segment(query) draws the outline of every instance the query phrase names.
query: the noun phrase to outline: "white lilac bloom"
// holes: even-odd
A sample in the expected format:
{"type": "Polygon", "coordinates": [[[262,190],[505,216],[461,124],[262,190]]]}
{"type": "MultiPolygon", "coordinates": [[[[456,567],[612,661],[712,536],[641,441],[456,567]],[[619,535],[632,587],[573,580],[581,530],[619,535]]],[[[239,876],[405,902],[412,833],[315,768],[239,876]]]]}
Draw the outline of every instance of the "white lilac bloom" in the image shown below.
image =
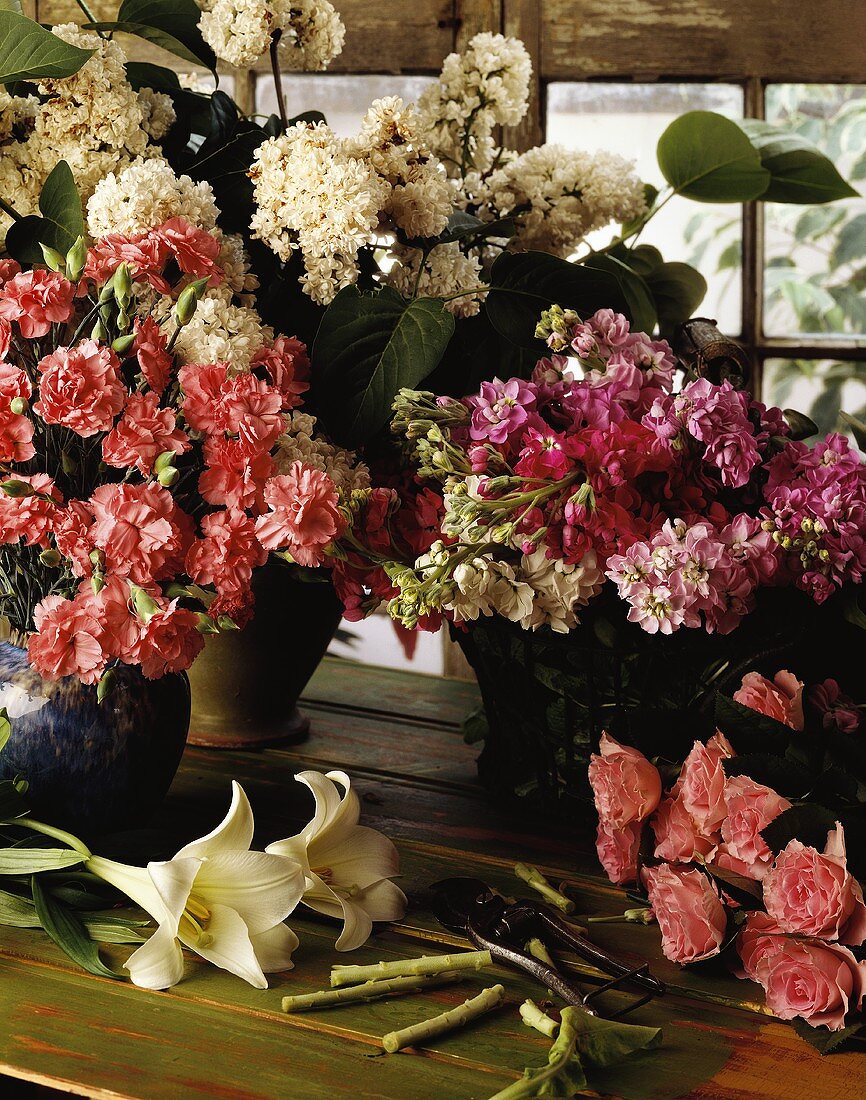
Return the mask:
{"type": "Polygon", "coordinates": [[[399,856],[392,842],[376,830],[359,824],[360,802],[348,776],[339,770],[325,774],[306,770],[294,777],[310,789],[315,799],[315,813],[310,821],[296,836],[267,845],[266,852],[289,858],[301,864],[307,879],[302,902],[317,912],[343,920],[344,925],[336,944],[336,950],[349,951],[359,947],[370,937],[374,921],[398,920],[405,913],[406,897],[391,879],[399,873],[399,856]]]}
{"type": "Polygon", "coordinates": [[[131,898],[158,922],[158,928],[148,941],[133,953],[126,965],[134,984],[151,989],[166,989],[183,978],[182,944],[213,964],[239,976],[257,988],[268,988],[265,973],[290,969],[298,938],[282,921],[296,908],[304,890],[304,873],[299,863],[283,856],[250,851],[254,828],[252,811],[243,789],[234,781],[231,807],[223,822],[209,834],[183,847],[171,860],[135,867],[94,856],[86,861],[86,868],[131,898]]]}
{"type": "Polygon", "coordinates": [[[272,36],[280,31],[278,50],[279,60],[283,68],[299,71],[322,71],[342,50],[346,30],[338,14],[329,0],[197,0],[202,13],[199,23],[200,32],[218,58],[236,67],[249,67],[269,50],[272,36]]]}

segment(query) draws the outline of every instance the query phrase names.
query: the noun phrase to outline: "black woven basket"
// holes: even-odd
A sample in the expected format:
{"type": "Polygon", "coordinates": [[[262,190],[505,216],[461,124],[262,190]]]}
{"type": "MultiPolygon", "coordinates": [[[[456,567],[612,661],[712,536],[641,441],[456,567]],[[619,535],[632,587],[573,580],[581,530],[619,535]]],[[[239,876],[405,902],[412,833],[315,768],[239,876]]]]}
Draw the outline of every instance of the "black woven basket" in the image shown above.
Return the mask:
{"type": "Polygon", "coordinates": [[[481,780],[501,797],[521,797],[545,815],[570,815],[589,795],[586,773],[589,754],[595,750],[603,730],[651,755],[681,760],[694,740],[712,734],[715,693],[733,694],[745,672],[755,669],[769,675],[788,667],[808,683],[831,676],[856,685],[864,669],[864,632],[843,620],[840,599],[818,608],[806,595],[790,589],[763,589],[757,609],[728,636],[710,635],[699,629],[681,629],[670,636],[650,635],[626,619],[627,607],[611,587],[582,612],[582,623],[568,635],[556,634],[547,627],[531,633],[497,615],[452,631],[477,675],[484,707],[466,723],[467,739],[485,741],[478,763],[481,780]]]}

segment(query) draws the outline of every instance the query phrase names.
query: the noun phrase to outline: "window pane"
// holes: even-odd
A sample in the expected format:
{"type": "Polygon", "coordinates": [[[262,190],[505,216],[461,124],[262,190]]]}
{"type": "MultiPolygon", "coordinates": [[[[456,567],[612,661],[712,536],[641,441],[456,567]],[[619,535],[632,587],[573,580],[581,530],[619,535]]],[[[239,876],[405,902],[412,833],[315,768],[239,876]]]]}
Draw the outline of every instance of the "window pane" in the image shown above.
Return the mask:
{"type": "MultiPolygon", "coordinates": [[[[766,205],[765,332],[770,336],[787,336],[800,333],[821,335],[844,334],[866,334],[866,295],[861,274],[866,262],[866,199],[850,199],[819,206],[766,205]]],[[[862,189],[866,176],[866,85],[818,85],[788,84],[767,87],[766,111],[768,120],[803,135],[824,151],[856,188],[862,189]]]]}
{"type": "MultiPolygon", "coordinates": [[[[661,133],[679,114],[696,109],[712,110],[733,118],[743,117],[743,92],[739,86],[719,84],[685,84],[553,83],[548,86],[546,140],[592,151],[605,149],[636,160],[637,170],[645,181],[660,187],[664,182],[658,169],[655,149],[661,133]]],[[[641,241],[660,248],[666,260],[688,261],[700,269],[708,281],[708,292],[699,312],[716,318],[722,330],[735,335],[741,331],[741,207],[736,205],[720,206],[701,204],[678,198],[669,203],[641,235],[641,241]]],[[[606,244],[611,235],[606,231],[589,240],[595,246],[606,244]]]]}
{"type": "MultiPolygon", "coordinates": [[[[390,95],[401,96],[405,102],[414,102],[426,86],[434,81],[432,77],[393,75],[304,75],[285,75],[282,80],[287,110],[290,117],[313,110],[322,112],[333,130],[340,136],[353,136],[359,128],[363,117],[373,100],[390,95]]],[[[268,74],[261,73],[256,78],[256,110],[258,114],[270,115],[278,110],[273,78],[268,74]]]]}
{"type": "Polygon", "coordinates": [[[767,404],[796,409],[809,415],[815,422],[821,433],[847,430],[839,415],[842,410],[862,420],[866,418],[866,367],[863,363],[826,360],[779,360],[769,360],[765,363],[762,398],[767,404]]]}

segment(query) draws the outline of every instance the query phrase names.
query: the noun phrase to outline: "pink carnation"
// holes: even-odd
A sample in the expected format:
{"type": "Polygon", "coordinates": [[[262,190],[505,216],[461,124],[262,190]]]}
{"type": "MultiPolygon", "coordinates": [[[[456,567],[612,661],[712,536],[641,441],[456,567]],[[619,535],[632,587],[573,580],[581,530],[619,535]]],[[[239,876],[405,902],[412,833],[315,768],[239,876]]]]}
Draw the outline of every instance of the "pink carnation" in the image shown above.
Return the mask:
{"type": "Polygon", "coordinates": [[[636,749],[621,745],[605,732],[600,737],[600,754],[591,755],[588,772],[599,816],[619,828],[643,820],[651,814],[659,804],[662,788],[659,772],[647,758],[636,749]]]}
{"type": "Polygon", "coordinates": [[[136,318],[134,349],[139,367],[150,389],[160,396],[164,392],[170,378],[173,358],[167,350],[167,339],[159,324],[150,317],[136,318]]]}
{"type": "Polygon", "coordinates": [[[221,419],[225,431],[238,436],[248,453],[257,454],[269,451],[283,430],[282,405],[282,396],[276,389],[248,372],[226,380],[221,389],[221,419]]]}
{"type": "Polygon", "coordinates": [[[169,492],[157,484],[150,482],[143,484],[104,484],[95,491],[89,503],[95,520],[90,533],[95,545],[104,551],[108,569],[141,584],[165,578],[182,571],[184,558],[192,538],[192,523],[188,516],[178,508],[169,492]]]}
{"type": "Polygon", "coordinates": [[[325,549],[344,529],[346,522],[338,507],[339,499],[337,490],[326,473],[297,461],[292,466],[289,473],[271,478],[265,488],[265,500],[271,511],[256,520],[256,533],[261,544],[268,549],[286,549],[297,563],[309,567],[321,565],[325,559],[325,549]]]}
{"type": "Polygon", "coordinates": [[[620,827],[605,819],[600,817],[597,830],[596,845],[598,857],[611,882],[617,885],[626,885],[634,883],[637,877],[637,860],[641,835],[641,824],[636,822],[620,827]]]}
{"type": "Polygon", "coordinates": [[[28,647],[29,659],[39,674],[46,680],[56,680],[69,675],[77,675],[85,684],[94,684],[99,680],[105,668],[106,656],[100,643],[101,631],[100,624],[89,607],[80,600],[67,600],[58,595],[44,597],[34,610],[35,633],[30,636],[28,647]]]}
{"type": "Polygon", "coordinates": [[[734,755],[733,750],[726,738],[718,730],[707,743],[695,742],[683,765],[679,781],[682,803],[702,834],[709,835],[718,830],[727,813],[725,802],[726,778],[722,764],[723,760],[734,755]]]}
{"type": "Polygon", "coordinates": [[[70,500],[66,507],[57,511],[53,530],[56,547],[60,554],[69,559],[73,574],[78,577],[89,577],[92,572],[92,563],[89,556],[95,547],[92,538],[91,530],[94,516],[87,504],[80,500],[70,500]]]}
{"type": "Polygon", "coordinates": [[[8,355],[10,349],[12,336],[12,329],[10,324],[7,320],[0,319],[0,360],[5,360],[8,355]]]}
{"type": "Polygon", "coordinates": [[[303,403],[300,395],[309,390],[309,380],[310,364],[306,345],[295,337],[279,336],[271,346],[261,349],[252,359],[251,368],[263,367],[267,372],[273,385],[283,396],[283,408],[287,410],[298,407],[303,403]]]}
{"type": "Polygon", "coordinates": [[[658,921],[662,937],[662,949],[667,959],[680,964],[691,963],[708,958],[718,953],[724,940],[727,926],[726,911],[716,888],[706,874],[696,869],[689,870],[668,864],[662,864],[656,867],[645,867],[642,874],[654,915],[658,921]]]}
{"type": "Polygon", "coordinates": [[[181,271],[196,277],[208,277],[212,286],[217,286],[223,281],[223,273],[217,262],[220,252],[220,242],[214,234],[194,226],[184,218],[176,217],[167,221],[151,232],[150,237],[163,243],[173,256],[181,271]]]}
{"type": "Polygon", "coordinates": [[[65,323],[72,315],[75,286],[57,272],[41,269],[34,269],[13,276],[0,288],[0,319],[17,322],[22,336],[26,339],[38,338],[48,334],[52,323],[65,323]]]}
{"type": "Polygon", "coordinates": [[[179,373],[179,380],[183,393],[182,408],[187,421],[194,430],[209,434],[216,434],[224,431],[222,399],[222,389],[228,378],[228,363],[221,362],[216,364],[189,364],[182,367],[179,373]]]}
{"type": "MultiPolygon", "coordinates": [[[[129,664],[137,664],[139,643],[144,625],[131,607],[129,583],[120,577],[109,575],[98,593],[94,593],[89,581],[82,582],[77,601],[88,609],[100,625],[100,643],[107,657],[120,660],[129,664]]],[[[158,595],[158,589],[149,590],[151,595],[158,595]]]]}
{"type": "Polygon", "coordinates": [[[180,672],[189,668],[204,647],[204,637],[198,630],[198,617],[193,611],[177,606],[177,601],[173,601],[164,608],[158,611],[149,619],[141,634],[136,655],[144,676],[149,679],[157,679],[167,674],[180,672]]]}
{"type": "Polygon", "coordinates": [[[195,542],[187,555],[186,568],[193,580],[200,584],[214,584],[220,594],[240,600],[249,588],[253,570],[266,562],[268,554],[256,537],[254,521],[241,511],[219,511],[205,516],[201,523],[203,537],[195,542]]]}
{"type": "Polygon", "coordinates": [[[179,455],[190,449],[189,438],[176,426],[175,414],[171,409],[159,407],[159,397],[153,391],[143,394],[137,393],[130,396],[120,420],[104,439],[102,446],[103,458],[107,465],[118,468],[134,467],[144,475],[151,474],[158,455],[168,452],[179,455]]]}
{"type": "Polygon", "coordinates": [[[725,792],[726,817],[721,826],[722,835],[728,855],[743,864],[743,873],[748,877],[758,880],[762,879],[772,863],[772,853],[761,835],[762,830],[782,813],[791,807],[791,803],[770,788],[756,782],[746,775],[731,777],[727,782],[725,792]]]}
{"type": "Polygon", "coordinates": [[[114,352],[92,340],[85,340],[75,348],[61,348],[43,358],[39,364],[40,376],[39,399],[33,408],[46,423],[64,425],[84,438],[111,429],[115,417],[122,409],[126,393],[119,374],[119,362],[114,352]]]}
{"type": "Polygon", "coordinates": [[[59,510],[58,505],[62,503],[62,498],[53,481],[46,473],[36,473],[32,475],[18,475],[15,479],[31,485],[37,495],[10,497],[0,491],[0,543],[16,543],[22,540],[29,545],[49,546],[49,538],[59,510]]]}
{"type": "Polygon", "coordinates": [[[777,673],[772,682],[756,672],[750,672],[743,677],[742,684],[733,697],[735,701],[796,730],[803,730],[804,720],[802,697],[804,685],[791,672],[783,670],[777,673]]]}
{"type": "Polygon", "coordinates": [[[8,362],[0,362],[0,462],[26,462],[35,455],[35,449],[32,443],[34,428],[32,421],[25,414],[13,412],[11,402],[17,398],[28,401],[32,392],[30,381],[24,371],[8,362]]]}
{"type": "Polygon", "coordinates": [[[88,253],[84,276],[98,285],[104,284],[123,262],[127,264],[132,278],[136,280],[145,280],[160,294],[168,295],[172,288],[162,274],[168,255],[164,242],[152,235],[144,233],[129,237],[118,234],[109,234],[98,240],[88,253]]]}
{"type": "Polygon", "coordinates": [[[215,436],[205,440],[203,451],[206,467],[199,479],[198,488],[203,498],[210,504],[236,510],[261,512],[265,509],[264,492],[266,483],[274,471],[274,461],[267,452],[251,454],[240,440],[215,436]]]}

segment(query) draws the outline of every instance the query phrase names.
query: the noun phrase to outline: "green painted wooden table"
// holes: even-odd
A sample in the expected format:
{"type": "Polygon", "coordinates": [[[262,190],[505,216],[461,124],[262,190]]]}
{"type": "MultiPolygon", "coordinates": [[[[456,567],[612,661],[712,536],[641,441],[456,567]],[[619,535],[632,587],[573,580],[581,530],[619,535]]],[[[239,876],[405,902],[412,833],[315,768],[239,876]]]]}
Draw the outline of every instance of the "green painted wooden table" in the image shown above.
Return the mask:
{"type": "MultiPolygon", "coordinates": [[[[324,988],[334,956],[332,927],[322,920],[291,919],[302,940],[294,971],[274,977],[271,990],[259,991],[190,957],[185,980],[168,993],[154,993],[82,974],[40,933],[0,927],[0,1075],[0,1098],[15,1094],[14,1078],[92,1097],[287,1100],[338,1096],[400,1100],[485,1099],[546,1058],[547,1042],[520,1023],[516,1008],[526,996],[540,996],[537,987],[508,971],[495,970],[461,985],[399,999],[290,1017],[279,1010],[282,995],[324,988]],[[381,1053],[381,1034],[435,1014],[495,980],[505,982],[508,1002],[485,1020],[426,1048],[389,1056],[381,1053]]],[[[403,924],[380,931],[352,960],[369,962],[468,946],[461,938],[441,932],[425,906],[425,887],[449,874],[476,874],[512,896],[523,888],[510,871],[517,858],[538,864],[553,878],[578,879],[583,913],[621,913],[625,897],[601,877],[585,830],[555,829],[495,808],[475,781],[474,751],[459,738],[459,720],[477,701],[473,686],[327,660],[309,686],[304,707],[314,723],[306,744],[256,754],[189,749],[151,839],[167,850],[215,825],[228,805],[230,778],[242,780],[256,812],[260,840],[292,833],[309,812],[308,792],[291,777],[302,768],[344,768],[355,778],[368,821],[393,837],[402,852],[405,888],[413,904],[403,924]]],[[[659,951],[657,929],[622,924],[594,925],[592,937],[627,960],[647,959],[669,986],[668,995],[635,1013],[634,1020],[663,1027],[663,1047],[591,1080],[595,1093],[641,1100],[678,1097],[846,1100],[866,1096],[866,1053],[854,1051],[822,1059],[787,1026],[760,1012],[756,987],[711,968],[683,972],[665,962],[659,951]]],[[[129,949],[113,948],[106,953],[117,964],[129,949]]]]}

